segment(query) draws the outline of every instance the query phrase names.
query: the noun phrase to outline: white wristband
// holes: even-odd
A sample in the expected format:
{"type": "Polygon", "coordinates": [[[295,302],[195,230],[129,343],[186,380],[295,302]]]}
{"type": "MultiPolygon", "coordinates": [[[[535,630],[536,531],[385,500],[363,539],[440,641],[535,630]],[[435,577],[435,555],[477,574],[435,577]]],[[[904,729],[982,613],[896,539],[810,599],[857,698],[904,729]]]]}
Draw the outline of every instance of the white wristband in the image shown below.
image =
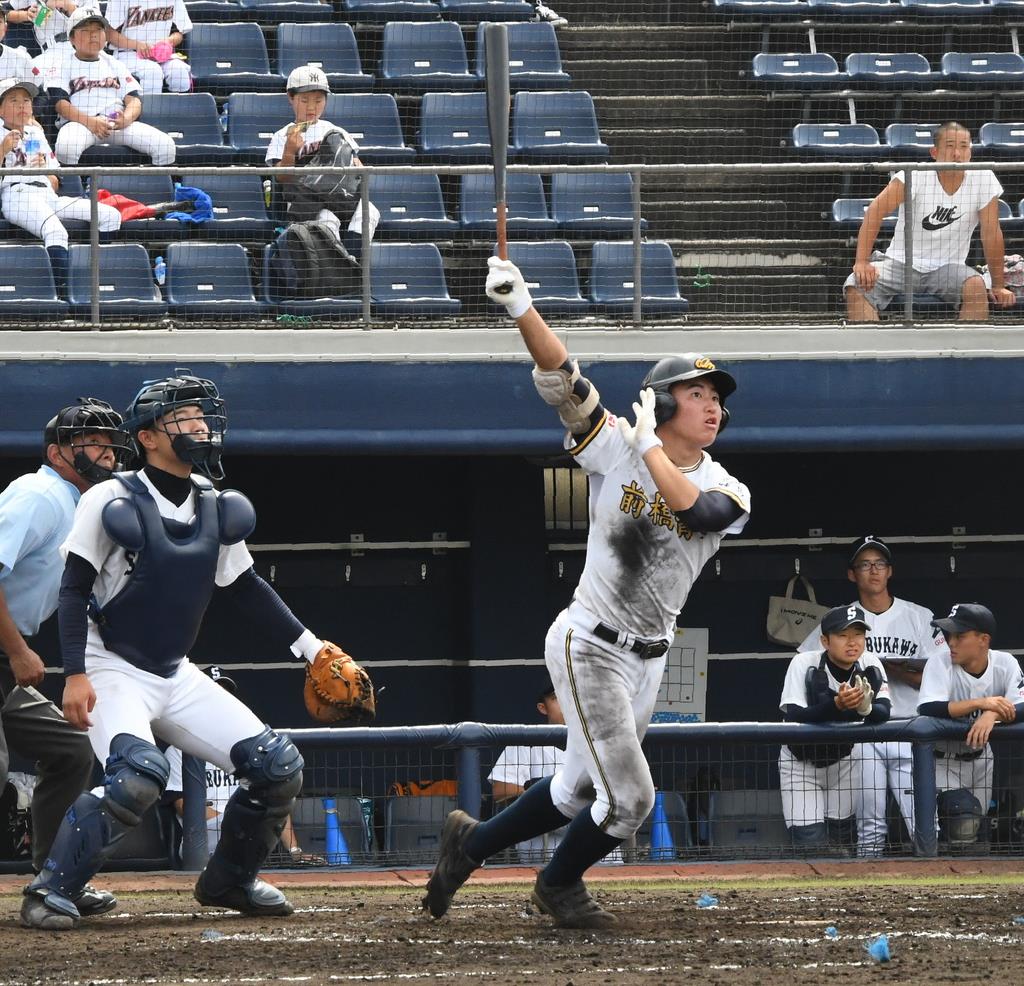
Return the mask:
{"type": "Polygon", "coordinates": [[[306,629],[302,634],[289,648],[297,658],[302,657],[311,664],[317,655],[324,643],[311,631],[306,629]]]}
{"type": "Polygon", "coordinates": [[[663,447],[663,441],[655,434],[651,433],[646,439],[638,443],[637,447],[637,451],[641,458],[651,449],[657,447],[663,447]]]}

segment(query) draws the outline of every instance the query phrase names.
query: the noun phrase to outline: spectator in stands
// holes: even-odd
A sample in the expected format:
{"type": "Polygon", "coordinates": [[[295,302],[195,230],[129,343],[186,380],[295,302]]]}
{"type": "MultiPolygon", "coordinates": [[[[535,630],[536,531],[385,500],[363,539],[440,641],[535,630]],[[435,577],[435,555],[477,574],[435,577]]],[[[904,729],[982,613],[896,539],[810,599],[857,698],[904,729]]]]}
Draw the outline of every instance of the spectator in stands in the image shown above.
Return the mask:
{"type": "Polygon", "coordinates": [[[555,27],[562,27],[567,26],[568,22],[566,18],[559,15],[552,8],[548,6],[541,0],[534,0],[536,12],[535,17],[536,21],[543,21],[551,23],[555,27]]]}
{"type": "MultiPolygon", "coordinates": [[[[0,204],[5,219],[42,239],[50,260],[57,292],[64,296],[67,282],[69,237],[61,219],[91,220],[89,198],[58,196],[58,177],[42,175],[4,175],[0,180],[0,204]]],[[[0,155],[4,169],[55,168],[57,161],[43,130],[33,117],[33,99],[39,91],[33,83],[10,78],[0,81],[0,155]]],[[[98,203],[99,230],[106,232],[117,230],[121,222],[120,212],[109,205],[98,203]]]]}
{"type": "Polygon", "coordinates": [[[26,50],[20,46],[15,48],[1,44],[7,33],[8,9],[5,4],[0,4],[0,79],[11,79],[28,80],[32,78],[32,59],[26,50]]]}
{"type": "Polygon", "coordinates": [[[34,61],[41,66],[48,63],[51,57],[64,50],[69,50],[69,20],[76,10],[90,8],[96,13],[100,12],[99,3],[93,0],[78,5],[72,0],[48,0],[44,3],[39,0],[7,0],[7,5],[10,9],[8,16],[10,23],[31,23],[42,54],[34,61]]]}
{"type": "Polygon", "coordinates": [[[144,94],[161,93],[165,82],[169,92],[188,92],[192,87],[192,76],[188,63],[174,54],[193,27],[183,0],[109,0],[106,9],[106,18],[110,26],[107,32],[107,40],[116,58],[128,67],[140,83],[144,94]]]}
{"type": "MultiPolygon", "coordinates": [[[[855,604],[831,609],[823,616],[817,649],[797,653],[789,663],[779,707],[786,721],[817,724],[881,723],[890,716],[889,690],[884,670],[878,658],[865,652],[866,634],[872,630],[861,607],[855,604]]],[[[844,853],[854,843],[856,798],[861,784],[860,753],[855,754],[852,743],[791,743],[781,747],[779,761],[780,782],[784,817],[796,849],[816,853],[831,845],[844,853]]]]}
{"type": "Polygon", "coordinates": [[[954,604],[949,616],[931,623],[945,635],[950,653],[929,660],[925,666],[918,709],[921,715],[953,720],[970,726],[964,741],[940,740],[935,742],[935,764],[940,835],[953,846],[973,843],[981,832],[981,822],[989,807],[992,789],[993,757],[988,741],[996,724],[1013,722],[1024,716],[1024,677],[1017,659],[1009,653],[990,649],[997,625],[991,610],[977,603],[954,604]]]}
{"type": "MultiPolygon", "coordinates": [[[[341,131],[355,153],[358,148],[353,138],[341,128],[322,119],[330,90],[325,73],[315,65],[298,66],[289,75],[286,86],[289,100],[295,115],[295,122],[278,130],[271,139],[265,160],[270,166],[301,167],[308,163],[329,131],[341,131]]],[[[287,219],[294,222],[313,219],[325,223],[353,256],[359,258],[361,246],[362,212],[361,204],[357,199],[346,215],[340,215],[328,208],[314,208],[309,212],[301,210],[291,176],[281,176],[278,180],[288,207],[287,219]],[[342,222],[346,223],[346,233],[342,233],[342,222]]],[[[379,220],[379,211],[370,203],[369,231],[371,240],[379,220]]],[[[357,166],[361,163],[358,157],[352,157],[352,163],[357,166]]]]}
{"type": "MultiPolygon", "coordinates": [[[[930,658],[949,653],[942,633],[931,625],[934,615],[929,609],[892,596],[888,583],[893,574],[892,553],[887,544],[873,535],[867,535],[852,543],[848,557],[847,578],[857,586],[858,596],[854,603],[863,608],[871,622],[871,630],[866,637],[866,651],[880,660],[889,683],[892,718],[909,718],[916,715],[923,669],[930,658]]],[[[861,744],[862,785],[856,806],[859,856],[879,855],[884,851],[887,831],[886,814],[887,785],[897,801],[911,840],[914,835],[914,811],[911,743],[880,742],[861,744]]],[[[800,651],[816,651],[821,626],[814,628],[800,647],[800,651]]]]}
{"type": "MultiPolygon", "coordinates": [[[[1016,297],[1004,284],[1004,242],[998,218],[998,200],[1003,190],[993,171],[951,171],[913,173],[913,254],[912,291],[934,295],[959,308],[960,321],[982,321],[988,317],[988,300],[1001,307],[1014,306],[1016,297]],[[980,273],[965,264],[974,231],[980,221],[983,251],[992,275],[992,288],[988,292],[980,273]]],[[[859,234],[853,271],[844,284],[849,319],[856,321],[878,321],[878,313],[889,305],[893,297],[904,292],[904,172],[899,172],[868,207],[859,234]],[[884,254],[872,251],[884,218],[899,206],[899,214],[892,241],[884,254]]],[[[965,163],[971,160],[971,132],[957,122],[948,122],[936,130],[930,156],[939,163],[965,163]]]]}
{"type": "Polygon", "coordinates": [[[55,102],[59,128],[55,149],[58,160],[63,164],[76,165],[84,151],[97,143],[129,147],[149,156],[155,166],[165,166],[174,162],[176,150],[172,137],[139,121],[143,108],[140,85],[125,65],[105,52],[107,22],[101,15],[86,8],[80,8],[69,19],[69,34],[73,51],[60,53],[43,71],[47,93],[55,102]]]}

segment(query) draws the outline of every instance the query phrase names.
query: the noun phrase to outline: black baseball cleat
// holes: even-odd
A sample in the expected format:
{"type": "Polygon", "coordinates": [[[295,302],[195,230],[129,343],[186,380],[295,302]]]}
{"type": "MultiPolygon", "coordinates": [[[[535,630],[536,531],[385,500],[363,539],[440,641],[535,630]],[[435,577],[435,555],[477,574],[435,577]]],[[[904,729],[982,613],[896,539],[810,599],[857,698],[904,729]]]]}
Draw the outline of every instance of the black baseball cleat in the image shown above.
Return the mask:
{"type": "Polygon", "coordinates": [[[463,811],[454,809],[447,817],[442,828],[438,861],[428,881],[426,894],[423,899],[423,906],[435,918],[441,918],[449,908],[455,893],[481,864],[468,856],[464,848],[467,839],[480,823],[463,811]]]}
{"type": "Polygon", "coordinates": [[[86,884],[80,893],[72,899],[82,917],[90,917],[104,914],[116,908],[118,903],[117,898],[111,893],[100,890],[90,884],[86,884]]]}
{"type": "Polygon", "coordinates": [[[531,897],[533,904],[542,912],[552,917],[557,927],[577,929],[611,929],[618,923],[615,915],[605,910],[592,898],[583,881],[579,880],[565,887],[553,887],[546,884],[539,872],[531,897]]]}
{"type": "Polygon", "coordinates": [[[290,916],[294,911],[294,907],[280,890],[257,878],[248,886],[233,886],[215,894],[204,886],[205,871],[198,879],[194,889],[195,899],[203,905],[231,909],[250,916],[290,916]]]}

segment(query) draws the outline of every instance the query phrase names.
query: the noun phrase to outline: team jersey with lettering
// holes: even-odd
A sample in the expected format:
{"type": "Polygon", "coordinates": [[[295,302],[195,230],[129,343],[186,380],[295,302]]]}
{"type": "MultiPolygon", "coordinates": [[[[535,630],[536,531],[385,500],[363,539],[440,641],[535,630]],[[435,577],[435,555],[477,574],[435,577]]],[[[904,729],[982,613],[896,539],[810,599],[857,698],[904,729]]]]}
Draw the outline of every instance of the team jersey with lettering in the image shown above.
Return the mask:
{"type": "MultiPolygon", "coordinates": [[[[5,169],[18,168],[52,168],[57,166],[56,157],[41,127],[30,124],[23,129],[23,139],[4,156],[3,165],[5,169]],[[31,162],[25,150],[25,142],[34,138],[38,141],[40,154],[44,155],[46,163],[36,164],[31,162]]],[[[27,182],[40,183],[48,187],[50,183],[46,176],[15,175],[5,175],[0,181],[0,189],[27,182]]],[[[0,123],[0,143],[4,140],[11,131],[0,123]]]]}
{"type": "MultiPolygon", "coordinates": [[[[41,26],[32,26],[37,41],[44,52],[50,45],[54,44],[58,35],[63,36],[66,44],[66,37],[68,29],[69,15],[51,6],[49,12],[41,26]]],[[[39,5],[39,0],[7,0],[8,8],[15,10],[26,10],[33,6],[39,5]]],[[[100,6],[98,2],[84,2],[76,5],[80,8],[86,8],[100,13],[100,6]]]]}
{"type": "MultiPolygon", "coordinates": [[[[1024,702],[1024,675],[1016,658],[1007,652],[989,650],[989,661],[985,670],[978,678],[971,675],[960,666],[953,664],[948,652],[929,661],[925,667],[919,701],[921,705],[932,702],[955,702],[988,697],[1002,696],[1015,705],[1024,702]]],[[[954,754],[973,751],[965,742],[950,740],[936,741],[936,747],[954,754]]],[[[977,711],[956,720],[965,724],[972,722],[981,714],[977,711]]]]}
{"type": "Polygon", "coordinates": [[[0,44],[0,78],[4,79],[13,78],[21,80],[32,80],[32,58],[24,48],[0,44]]]}
{"type": "MultiPolygon", "coordinates": [[[[807,691],[807,672],[811,669],[817,669],[821,662],[822,650],[819,646],[815,651],[801,651],[794,655],[788,667],[779,704],[780,711],[784,711],[787,705],[795,705],[805,708],[809,706],[807,691]]],[[[851,673],[851,677],[864,671],[870,667],[876,668],[881,675],[883,682],[876,695],[876,699],[891,699],[889,683],[885,671],[877,657],[872,654],[865,653],[856,663],[851,673]]],[[[837,681],[832,674],[827,660],[824,669],[826,673],[829,689],[834,695],[839,692],[841,682],[837,681]]],[[[843,724],[858,724],[845,722],[843,724]]]]}
{"type": "MultiPolygon", "coordinates": [[[[117,59],[105,52],[100,52],[96,60],[81,60],[69,46],[48,63],[43,73],[43,84],[53,100],[68,99],[76,109],[92,116],[101,116],[112,110],[123,111],[125,98],[130,94],[142,98],[141,86],[126,66],[117,59]]],[[[62,117],[58,123],[67,122],[62,117]]]]}
{"type": "MultiPolygon", "coordinates": [[[[948,655],[948,648],[941,632],[930,625],[934,615],[928,608],[894,597],[891,606],[883,614],[864,610],[872,629],[866,634],[866,652],[881,660],[892,659],[928,660],[934,656],[942,654],[948,655]]],[[[909,684],[892,679],[888,682],[891,693],[892,718],[908,718],[916,715],[919,702],[919,690],[909,684]]],[[[801,651],[820,650],[820,623],[811,632],[799,647],[801,651]]]]}
{"type": "MultiPolygon", "coordinates": [[[[193,26],[183,0],[109,0],[106,11],[106,18],[111,27],[132,40],[153,43],[167,39],[175,27],[182,35],[191,31],[193,26]]],[[[115,49],[116,53],[127,49],[115,49]]]]}
{"type": "MultiPolygon", "coordinates": [[[[915,172],[913,179],[913,268],[921,272],[933,271],[949,264],[965,264],[973,234],[980,221],[979,211],[1002,194],[1003,188],[992,171],[964,171],[964,179],[959,189],[951,196],[940,185],[938,172],[915,172]]],[[[885,255],[900,262],[904,261],[904,218],[905,206],[900,204],[896,229],[885,255]]],[[[897,172],[893,178],[904,182],[904,172],[897,172]]]]}
{"type": "Polygon", "coordinates": [[[660,493],[643,460],[618,432],[615,415],[609,414],[586,436],[566,435],[565,446],[590,477],[590,525],[585,566],[573,600],[616,628],[646,639],[672,639],[677,619],[693,583],[707,561],[716,553],[725,534],[740,534],[749,517],[750,492],[704,451],[695,466],[680,471],[703,491],[720,491],[739,504],[744,513],[723,532],[693,533],[674,513],[660,493]]]}
{"type": "MultiPolygon", "coordinates": [[[[358,145],[352,136],[342,128],[325,120],[319,119],[308,127],[303,134],[304,140],[303,144],[296,156],[296,166],[302,166],[306,160],[316,152],[325,135],[332,130],[340,130],[358,153],[358,145]]],[[[277,131],[272,135],[266,156],[266,162],[272,165],[276,164],[283,159],[284,148],[288,138],[288,133],[294,124],[290,124],[277,131]]]]}

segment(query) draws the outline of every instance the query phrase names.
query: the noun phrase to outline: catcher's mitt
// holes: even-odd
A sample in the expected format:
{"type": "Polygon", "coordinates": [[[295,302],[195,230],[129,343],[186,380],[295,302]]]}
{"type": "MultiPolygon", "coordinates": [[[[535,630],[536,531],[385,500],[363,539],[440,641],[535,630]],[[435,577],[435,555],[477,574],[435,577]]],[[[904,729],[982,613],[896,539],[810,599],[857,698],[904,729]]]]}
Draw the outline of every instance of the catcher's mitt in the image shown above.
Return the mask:
{"type": "Polygon", "coordinates": [[[307,709],[312,718],[323,723],[334,723],[347,721],[355,723],[372,720],[375,715],[375,696],[372,682],[366,671],[338,646],[325,640],[312,663],[307,662],[304,698],[307,709]]]}

